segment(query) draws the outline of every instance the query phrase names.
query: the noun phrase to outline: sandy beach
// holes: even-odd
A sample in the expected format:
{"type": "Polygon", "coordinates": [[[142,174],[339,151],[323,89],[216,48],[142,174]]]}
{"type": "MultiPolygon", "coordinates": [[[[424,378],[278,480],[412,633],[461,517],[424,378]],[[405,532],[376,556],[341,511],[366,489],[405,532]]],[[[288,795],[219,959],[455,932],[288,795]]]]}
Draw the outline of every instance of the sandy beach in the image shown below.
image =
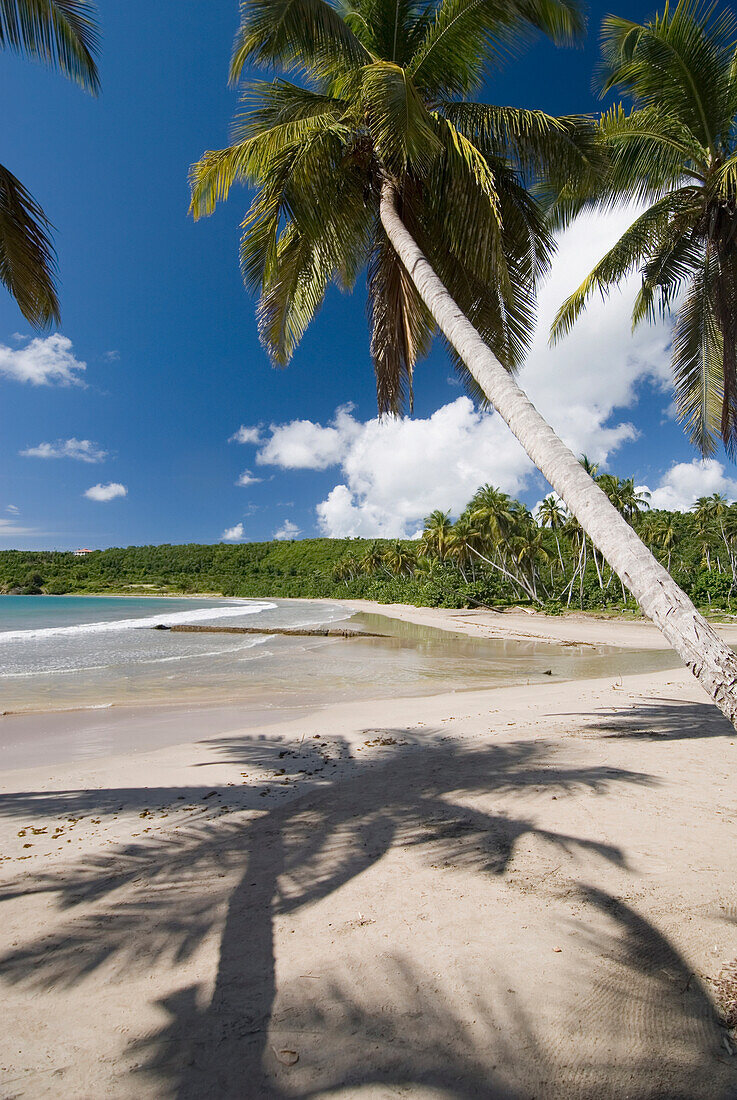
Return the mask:
{"type": "MultiPolygon", "coordinates": [[[[737,1098],[737,800],[737,736],[686,671],[676,671],[329,705],[276,725],[229,729],[195,740],[183,721],[181,744],[76,763],[2,772],[2,1029],[0,1040],[2,1097],[233,1098],[650,1098],[737,1098]]],[[[350,606],[464,634],[662,649],[659,633],[645,623],[370,605],[352,600],[350,606]]],[[[719,630],[737,645],[737,626],[719,630]]]]}

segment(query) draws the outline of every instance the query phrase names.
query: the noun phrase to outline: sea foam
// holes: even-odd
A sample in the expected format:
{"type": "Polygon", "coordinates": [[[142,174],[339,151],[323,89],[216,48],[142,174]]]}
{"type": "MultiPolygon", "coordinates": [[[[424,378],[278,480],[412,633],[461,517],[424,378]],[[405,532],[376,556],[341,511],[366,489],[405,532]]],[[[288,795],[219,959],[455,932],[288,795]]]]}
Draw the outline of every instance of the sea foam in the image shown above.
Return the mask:
{"type": "MultiPolygon", "coordinates": [[[[73,636],[116,632],[139,628],[149,628],[160,624],[167,626],[192,623],[257,614],[263,611],[276,609],[277,605],[269,602],[253,603],[244,603],[233,606],[206,608],[195,608],[188,610],[127,619],[86,623],[64,626],[0,632],[0,643],[14,641],[34,640],[59,636],[73,636]]],[[[263,632],[268,635],[268,627],[263,632]]]]}

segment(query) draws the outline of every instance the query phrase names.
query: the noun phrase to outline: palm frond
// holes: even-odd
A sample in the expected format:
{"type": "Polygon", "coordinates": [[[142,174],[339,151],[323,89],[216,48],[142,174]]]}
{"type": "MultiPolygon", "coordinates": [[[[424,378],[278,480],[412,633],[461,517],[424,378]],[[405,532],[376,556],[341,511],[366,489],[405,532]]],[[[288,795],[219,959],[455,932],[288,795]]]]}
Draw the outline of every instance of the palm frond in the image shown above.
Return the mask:
{"type": "Polygon", "coordinates": [[[443,149],[436,135],[433,121],[406,72],[399,66],[384,62],[378,62],[364,68],[362,76],[361,91],[368,128],[378,156],[388,170],[398,177],[410,167],[420,174],[424,174],[443,149]]]}
{"type": "Polygon", "coordinates": [[[721,428],[724,392],[723,369],[723,342],[715,313],[715,285],[718,278],[718,264],[714,249],[706,248],[701,269],[695,276],[677,316],[673,334],[673,361],[676,401],[679,422],[683,423],[692,443],[705,456],[714,455],[721,428]]]}
{"type": "Polygon", "coordinates": [[[234,183],[257,184],[269,175],[273,165],[278,164],[291,153],[295,154],[301,142],[307,142],[319,134],[331,131],[337,134],[343,133],[333,111],[276,124],[267,130],[256,133],[223,149],[207,151],[190,169],[191,211],[196,219],[212,214],[218,202],[226,200],[234,183]]]}
{"type": "Polygon", "coordinates": [[[346,22],[373,57],[404,66],[413,55],[421,40],[432,14],[432,5],[424,0],[348,0],[341,4],[346,22]]]}
{"type": "Polygon", "coordinates": [[[683,227],[675,221],[670,224],[642,268],[642,285],[636,299],[632,317],[633,329],[645,320],[654,322],[658,317],[665,318],[684,285],[694,278],[703,263],[703,243],[692,234],[684,233],[683,227]]]}
{"type": "Polygon", "coordinates": [[[525,40],[537,29],[558,43],[569,42],[582,32],[583,24],[580,7],[574,0],[509,0],[503,5],[487,0],[440,0],[422,41],[408,67],[418,88],[431,97],[466,96],[479,86],[488,67],[522,46],[525,40]]]}
{"type": "Polygon", "coordinates": [[[230,132],[231,144],[238,144],[283,125],[321,117],[339,118],[346,108],[347,104],[331,95],[320,93],[282,79],[275,79],[271,81],[253,80],[241,85],[240,108],[234,117],[230,132]]]}
{"type": "Polygon", "coordinates": [[[722,341],[722,378],[723,382],[721,419],[720,426],[721,436],[726,450],[731,457],[737,448],[737,254],[734,247],[728,250],[719,250],[719,270],[714,292],[715,313],[722,341]]]}
{"type": "Polygon", "coordinates": [[[285,227],[276,245],[274,261],[269,277],[264,281],[257,309],[257,322],[260,339],[274,365],[279,366],[287,365],[314,315],[322,303],[331,272],[329,268],[321,259],[318,249],[302,236],[292,223],[285,227]]]}
{"type": "Polygon", "coordinates": [[[302,71],[320,79],[334,75],[336,71],[357,67],[371,62],[372,57],[337,11],[325,0],[240,0],[241,21],[234,44],[230,68],[230,79],[233,84],[239,81],[248,62],[279,65],[286,71],[302,71]]]}
{"type": "MultiPolygon", "coordinates": [[[[378,226],[368,264],[368,310],[371,333],[370,349],[375,371],[379,415],[398,415],[413,407],[413,374],[416,362],[429,352],[435,325],[411,280],[382,229],[378,226]]],[[[406,219],[409,211],[405,208],[403,215],[406,219]]]]}
{"type": "Polygon", "coordinates": [[[95,57],[99,49],[100,39],[95,6],[88,0],[0,0],[0,46],[42,62],[56,69],[91,93],[96,94],[99,88],[99,77],[95,57]]]}
{"type": "Polygon", "coordinates": [[[580,180],[579,186],[585,186],[602,173],[607,164],[599,128],[592,119],[585,116],[555,117],[538,110],[530,110],[460,101],[440,104],[440,111],[459,130],[474,143],[485,156],[506,158],[519,174],[531,180],[563,184],[573,177],[580,180]]]}
{"type": "Polygon", "coordinates": [[[706,148],[717,149],[721,138],[733,123],[728,110],[731,103],[730,72],[737,36],[737,21],[728,9],[714,15],[714,5],[708,7],[695,0],[682,0],[672,8],[667,5],[662,13],[643,26],[613,15],[605,18],[602,29],[602,94],[616,88],[628,95],[642,108],[656,107],[677,119],[706,148]]]}
{"type": "Polygon", "coordinates": [[[601,128],[611,164],[605,183],[609,194],[615,198],[623,192],[632,198],[644,202],[662,194],[664,190],[678,184],[689,171],[698,178],[704,175],[709,163],[709,152],[676,117],[656,105],[627,112],[620,106],[612,108],[601,117],[601,128]]]}
{"type": "Polygon", "coordinates": [[[651,251],[657,247],[667,229],[673,213],[681,208],[684,200],[681,192],[665,196],[638,217],[594,268],[573,294],[563,303],[553,322],[550,339],[553,344],[569,332],[591,295],[598,291],[604,299],[611,287],[622,280],[647,259],[651,251]]]}
{"type": "Polygon", "coordinates": [[[42,209],[18,179],[4,167],[0,166],[0,280],[15,299],[25,318],[35,327],[44,328],[61,320],[55,283],[56,273],[56,257],[50,237],[50,225],[42,209]]]}

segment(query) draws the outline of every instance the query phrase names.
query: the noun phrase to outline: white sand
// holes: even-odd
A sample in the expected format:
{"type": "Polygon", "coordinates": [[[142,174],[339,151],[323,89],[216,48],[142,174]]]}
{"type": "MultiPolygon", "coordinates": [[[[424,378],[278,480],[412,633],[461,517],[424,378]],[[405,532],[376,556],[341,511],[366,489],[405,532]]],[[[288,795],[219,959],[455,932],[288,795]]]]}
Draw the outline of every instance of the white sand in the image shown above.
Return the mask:
{"type": "MultiPolygon", "coordinates": [[[[294,722],[91,763],[2,774],[3,1022],[0,1034],[2,1097],[332,1097],[682,1098],[737,1098],[737,1037],[717,1022],[715,979],[737,959],[737,736],[684,671],[609,679],[334,706],[294,722]]],[[[495,629],[495,616],[401,608],[402,617],[463,630],[495,629]]],[[[586,623],[505,617],[513,631],[533,628],[559,640],[593,640],[586,623]]],[[[605,623],[607,643],[637,644],[645,625],[605,623]]]]}

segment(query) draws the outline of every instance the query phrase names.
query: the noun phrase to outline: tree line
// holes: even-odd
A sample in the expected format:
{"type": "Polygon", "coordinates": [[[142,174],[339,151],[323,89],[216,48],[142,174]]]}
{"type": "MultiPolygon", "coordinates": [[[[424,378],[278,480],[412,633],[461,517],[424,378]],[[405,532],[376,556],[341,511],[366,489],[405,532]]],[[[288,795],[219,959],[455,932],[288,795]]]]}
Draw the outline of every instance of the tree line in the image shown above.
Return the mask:
{"type": "MultiPolygon", "coordinates": [[[[553,612],[575,609],[636,608],[633,599],[575,520],[553,493],[545,497],[533,513],[522,503],[490,484],[481,487],[454,521],[448,511],[434,510],[425,520],[420,539],[311,539],[228,545],[172,545],[114,548],[79,557],[70,552],[0,551],[0,592],[7,594],[73,594],[78,593],[205,594],[242,597],[363,598],[420,605],[454,607],[523,604],[553,612]]],[[[647,494],[639,493],[633,479],[599,472],[584,456],[583,461],[611,502],[700,608],[729,610],[737,605],[737,505],[718,493],[699,498],[687,514],[649,507],[647,494]]]]}

